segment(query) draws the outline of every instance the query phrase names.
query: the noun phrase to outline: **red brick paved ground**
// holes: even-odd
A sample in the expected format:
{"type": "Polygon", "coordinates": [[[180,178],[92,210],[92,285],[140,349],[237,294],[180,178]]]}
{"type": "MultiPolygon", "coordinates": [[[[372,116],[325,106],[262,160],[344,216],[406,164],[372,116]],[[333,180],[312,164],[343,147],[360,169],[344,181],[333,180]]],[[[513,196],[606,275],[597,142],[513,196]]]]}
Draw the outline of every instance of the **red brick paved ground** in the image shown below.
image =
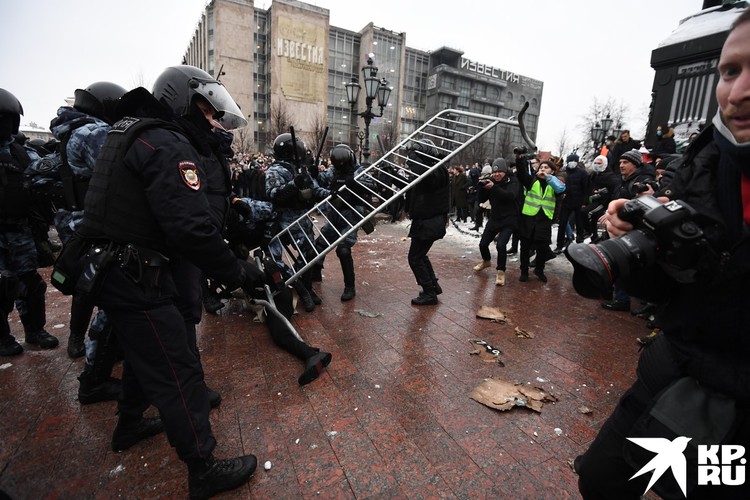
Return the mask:
{"type": "MultiPolygon", "coordinates": [[[[445,291],[438,306],[417,308],[409,304],[417,289],[406,261],[406,225],[381,225],[355,247],[358,295],[352,302],[341,303],[342,277],[335,255],[329,255],[320,288],[324,304],[312,313],[301,312],[294,318],[299,331],[309,342],[334,353],[328,373],[302,389],[296,383],[302,364],[273,345],[261,324],[253,323],[238,300],[233,301],[221,317],[207,316],[198,331],[207,381],[223,395],[223,405],[211,414],[219,458],[250,452],[273,463],[271,471],[258,470],[248,485],[228,494],[224,498],[417,498],[440,497],[477,498],[577,498],[576,477],[567,462],[584,450],[633,377],[638,351],[634,338],[647,333],[642,319],[601,309],[598,302],[582,299],[572,290],[569,265],[561,255],[548,266],[549,284],[541,284],[532,273],[529,283],[518,283],[518,262],[510,262],[506,287],[495,287],[493,267],[475,275],[470,268],[478,261],[477,240],[451,238],[438,242],[430,254],[445,291]],[[538,413],[519,408],[500,413],[468,398],[467,394],[487,376],[540,385],[559,399],[538,413]],[[501,349],[505,368],[469,355],[468,339],[482,339],[501,349]],[[510,324],[502,325],[474,318],[480,305],[496,305],[509,314],[510,324]],[[516,325],[536,334],[533,339],[517,338],[513,331],[516,325]],[[381,314],[374,318],[361,316],[356,309],[381,314]],[[587,415],[577,412],[581,405],[594,411],[587,415]]],[[[108,445],[116,421],[114,401],[81,407],[76,400],[77,380],[83,362],[65,356],[69,299],[48,288],[48,328],[62,343],[55,351],[26,351],[22,356],[0,360],[0,488],[14,498],[166,498],[187,496],[186,470],[162,434],[118,455],[108,445]]],[[[13,313],[14,333],[22,339],[20,324],[13,313]]]]}

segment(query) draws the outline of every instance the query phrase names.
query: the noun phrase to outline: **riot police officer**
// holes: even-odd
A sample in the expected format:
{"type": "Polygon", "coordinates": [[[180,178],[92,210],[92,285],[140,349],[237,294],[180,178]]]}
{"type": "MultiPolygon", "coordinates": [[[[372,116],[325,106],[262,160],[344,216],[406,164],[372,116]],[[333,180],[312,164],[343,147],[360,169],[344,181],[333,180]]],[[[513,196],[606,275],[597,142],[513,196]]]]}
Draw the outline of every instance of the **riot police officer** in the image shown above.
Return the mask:
{"type": "Polygon", "coordinates": [[[83,258],[86,268],[98,270],[95,274],[83,273],[78,285],[90,289],[118,331],[117,339],[125,358],[118,421],[112,437],[112,450],[122,451],[163,430],[188,468],[190,496],[205,497],[244,484],[258,465],[253,455],[217,461],[212,453],[216,444],[208,417],[210,402],[188,315],[200,313],[200,271],[234,288],[253,288],[262,282],[262,275],[256,266],[236,258],[222,237],[217,221],[222,204],[228,207],[228,197],[220,201],[218,180],[227,172],[217,167],[226,166],[214,128],[233,129],[247,124],[242,112],[222,84],[202,70],[185,65],[167,68],[155,81],[153,94],[140,87],[122,97],[119,110],[125,117],[114,124],[104,145],[89,186],[80,233],[87,243],[83,258]],[[162,420],[143,418],[143,412],[151,403],[158,408],[162,420]],[[211,204],[207,195],[207,185],[214,192],[211,204]]]}
{"type": "Polygon", "coordinates": [[[0,89],[0,310],[0,357],[20,354],[24,349],[11,334],[8,318],[15,301],[24,329],[26,343],[47,349],[57,347],[59,340],[44,329],[46,321],[45,300],[46,284],[37,271],[38,264],[36,248],[30,226],[31,197],[28,178],[23,171],[33,162],[39,160],[39,156],[33,149],[24,147],[14,141],[14,135],[19,131],[20,117],[23,113],[22,105],[14,95],[5,89],[0,89]]]}
{"type": "MultiPolygon", "coordinates": [[[[351,192],[340,195],[329,202],[328,206],[323,209],[328,221],[321,229],[321,234],[315,241],[316,248],[320,253],[329,246],[329,242],[335,241],[342,232],[358,222],[362,219],[364,207],[360,206],[359,198],[365,198],[368,194],[367,190],[354,180],[354,176],[361,171],[361,167],[357,167],[355,156],[351,148],[345,144],[339,144],[332,149],[330,155],[331,167],[318,175],[317,179],[320,184],[329,188],[332,192],[336,193],[345,185],[351,192]],[[351,207],[358,209],[356,213],[351,207]]],[[[349,301],[356,295],[354,263],[351,249],[357,241],[357,233],[353,232],[336,246],[336,253],[341,265],[344,282],[344,290],[341,296],[341,301],[349,301]]]]}
{"type": "MultiPolygon", "coordinates": [[[[96,161],[112,124],[115,103],[128,91],[124,88],[112,82],[98,81],[82,89],[76,89],[74,105],[60,107],[55,118],[50,122],[50,130],[60,142],[60,164],[56,175],[62,179],[65,202],[64,206],[58,209],[54,217],[55,226],[62,242],[66,244],[83,221],[83,206],[85,195],[96,161]]],[[[113,366],[117,356],[115,339],[111,337],[113,331],[103,310],[98,311],[90,326],[88,349],[84,349],[84,339],[94,305],[87,294],[74,294],[71,302],[70,327],[67,349],[69,357],[74,358],[86,355],[83,371],[79,377],[78,399],[84,405],[118,398],[120,390],[120,381],[111,377],[113,366]]]]}
{"type": "MultiPolygon", "coordinates": [[[[266,192],[279,216],[278,222],[282,230],[288,227],[307,212],[318,201],[328,196],[329,191],[320,187],[301,163],[307,154],[304,142],[288,133],[282,133],[274,140],[274,162],[266,173],[266,192]]],[[[310,242],[314,240],[312,221],[304,219],[292,227],[291,236],[301,253],[295,265],[301,267],[305,265],[304,259],[311,260],[316,256],[315,251],[310,242]]],[[[314,310],[316,304],[320,304],[320,299],[312,288],[312,273],[308,270],[294,285],[307,312],[314,310]]],[[[279,248],[269,248],[280,266],[284,266],[279,248]]],[[[288,268],[284,272],[292,272],[288,268]]]]}

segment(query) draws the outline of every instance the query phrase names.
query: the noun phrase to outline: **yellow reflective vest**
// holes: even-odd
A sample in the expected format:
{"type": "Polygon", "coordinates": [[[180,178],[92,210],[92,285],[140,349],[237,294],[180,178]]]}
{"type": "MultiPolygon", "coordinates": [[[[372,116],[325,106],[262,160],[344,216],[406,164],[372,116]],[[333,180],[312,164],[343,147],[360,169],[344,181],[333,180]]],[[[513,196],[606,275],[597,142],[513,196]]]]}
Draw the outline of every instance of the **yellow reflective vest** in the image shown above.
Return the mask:
{"type": "Polygon", "coordinates": [[[548,183],[542,193],[540,180],[536,180],[526,194],[524,204],[522,210],[522,215],[535,216],[541,208],[547,217],[551,220],[554,214],[556,200],[553,188],[548,183]]]}

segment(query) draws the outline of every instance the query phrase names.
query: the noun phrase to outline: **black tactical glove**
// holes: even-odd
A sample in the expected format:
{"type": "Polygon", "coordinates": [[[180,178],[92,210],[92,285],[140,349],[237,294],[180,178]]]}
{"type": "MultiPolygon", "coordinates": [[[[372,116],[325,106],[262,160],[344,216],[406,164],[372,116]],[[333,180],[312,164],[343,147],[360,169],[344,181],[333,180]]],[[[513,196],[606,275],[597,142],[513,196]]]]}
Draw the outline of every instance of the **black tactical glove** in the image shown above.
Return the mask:
{"type": "Polygon", "coordinates": [[[293,182],[296,187],[301,190],[307,187],[309,187],[309,176],[308,174],[303,172],[296,175],[293,182]]]}
{"type": "Polygon", "coordinates": [[[315,179],[317,179],[317,177],[320,171],[317,165],[313,164],[308,167],[308,172],[311,177],[315,179]]]}
{"type": "Polygon", "coordinates": [[[287,201],[291,199],[296,196],[299,190],[294,182],[290,182],[281,188],[277,190],[275,196],[274,201],[283,202],[287,201]]]}
{"type": "Polygon", "coordinates": [[[251,221],[253,218],[253,213],[251,207],[245,202],[238,198],[232,198],[232,208],[238,213],[247,221],[251,221]]]}
{"type": "Polygon", "coordinates": [[[244,260],[237,260],[240,265],[241,271],[240,282],[240,286],[245,292],[249,294],[253,292],[255,288],[264,286],[264,273],[256,265],[244,260]]]}

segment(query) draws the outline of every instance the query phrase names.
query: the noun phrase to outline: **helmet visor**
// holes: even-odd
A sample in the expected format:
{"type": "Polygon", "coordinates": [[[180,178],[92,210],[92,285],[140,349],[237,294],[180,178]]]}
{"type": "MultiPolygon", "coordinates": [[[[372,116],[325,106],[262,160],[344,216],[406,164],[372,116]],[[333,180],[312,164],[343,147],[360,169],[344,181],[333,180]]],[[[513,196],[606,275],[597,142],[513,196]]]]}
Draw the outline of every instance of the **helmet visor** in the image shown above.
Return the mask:
{"type": "Polygon", "coordinates": [[[198,78],[192,78],[191,83],[199,85],[194,90],[208,101],[217,112],[214,118],[227,130],[231,130],[244,127],[249,123],[244,116],[240,108],[223,85],[219,82],[215,80],[206,80],[198,78]]]}

